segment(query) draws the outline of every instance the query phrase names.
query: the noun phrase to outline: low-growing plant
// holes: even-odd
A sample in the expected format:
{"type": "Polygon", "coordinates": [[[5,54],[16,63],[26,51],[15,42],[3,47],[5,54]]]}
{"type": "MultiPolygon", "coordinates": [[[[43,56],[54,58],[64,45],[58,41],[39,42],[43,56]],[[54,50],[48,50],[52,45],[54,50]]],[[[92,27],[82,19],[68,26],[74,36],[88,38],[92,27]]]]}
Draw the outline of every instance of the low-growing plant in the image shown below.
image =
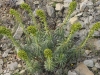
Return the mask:
{"type": "Polygon", "coordinates": [[[32,19],[33,21],[33,25],[31,25],[25,28],[24,24],[22,23],[22,19],[20,18],[20,14],[15,10],[14,9],[10,9],[10,14],[11,14],[16,17],[15,18],[16,22],[18,22],[21,27],[23,28],[25,35],[23,35],[27,38],[24,38],[25,44],[21,45],[22,43],[14,39],[14,38],[11,32],[8,28],[1,26],[0,27],[0,34],[6,35],[6,36],[10,38],[12,42],[15,46],[15,48],[17,51],[17,53],[18,57],[22,59],[26,64],[26,69],[33,75],[38,72],[39,73],[45,73],[47,75],[55,75],[57,69],[62,69],[63,73],[62,75],[65,75],[64,70],[67,66],[68,69],[68,65],[72,64],[73,66],[72,62],[77,60],[79,53],[81,50],[85,45],[87,41],[92,35],[94,32],[100,28],[100,24],[99,22],[95,24],[94,25],[90,30],[89,34],[88,35],[82,42],[79,46],[74,45],[72,40],[74,36],[74,35],[77,31],[81,29],[81,24],[78,22],[73,24],[70,29],[69,35],[66,38],[65,36],[65,32],[64,27],[69,19],[71,14],[72,14],[75,9],[77,5],[78,4],[74,1],[72,2],[71,2],[69,7],[69,11],[65,19],[61,25],[62,26],[58,26],[55,30],[50,30],[47,24],[46,17],[46,16],[43,10],[39,9],[36,11],[36,15],[39,19],[42,25],[43,25],[42,29],[40,26],[37,22],[33,13],[29,5],[25,3],[24,2],[21,6],[21,8],[27,11],[29,15],[32,19]]]}

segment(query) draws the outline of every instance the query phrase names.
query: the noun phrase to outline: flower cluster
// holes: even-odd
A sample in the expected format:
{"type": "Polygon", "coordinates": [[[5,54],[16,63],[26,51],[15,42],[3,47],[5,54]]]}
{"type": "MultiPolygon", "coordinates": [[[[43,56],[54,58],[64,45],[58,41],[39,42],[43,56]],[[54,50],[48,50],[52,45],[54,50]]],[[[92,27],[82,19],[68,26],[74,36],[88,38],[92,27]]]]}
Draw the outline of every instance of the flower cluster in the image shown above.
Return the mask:
{"type": "Polygon", "coordinates": [[[97,31],[100,27],[100,22],[96,22],[98,23],[94,24],[92,28],[91,28],[88,36],[91,37],[93,35],[94,31],[97,31]]]}
{"type": "Polygon", "coordinates": [[[32,11],[30,7],[27,3],[23,3],[22,5],[21,3],[21,8],[24,9],[30,13],[32,11]]]}
{"type": "Polygon", "coordinates": [[[70,34],[72,34],[81,28],[81,24],[78,22],[76,23],[74,23],[71,27],[70,34]]]}
{"type": "Polygon", "coordinates": [[[52,53],[51,49],[45,49],[44,52],[44,56],[47,58],[51,58],[52,57],[52,53]]]}
{"type": "Polygon", "coordinates": [[[5,27],[4,26],[0,26],[0,34],[1,34],[5,35],[9,37],[10,36],[12,36],[11,31],[5,27]]]}
{"type": "Polygon", "coordinates": [[[76,1],[72,1],[69,6],[69,9],[68,10],[70,14],[74,11],[77,5],[77,2],[76,1]]]}
{"type": "Polygon", "coordinates": [[[39,8],[36,12],[37,16],[39,16],[39,17],[43,22],[47,19],[46,18],[44,11],[40,9],[39,8]]]}
{"type": "Polygon", "coordinates": [[[20,15],[15,9],[10,9],[10,14],[14,15],[16,20],[20,23],[22,22],[20,15]]]}
{"type": "Polygon", "coordinates": [[[18,50],[17,54],[19,58],[21,58],[23,60],[27,61],[28,60],[28,56],[26,52],[23,50],[18,50]]]}
{"type": "Polygon", "coordinates": [[[30,33],[34,35],[35,34],[37,30],[35,26],[28,26],[27,29],[28,33],[30,33]]]}

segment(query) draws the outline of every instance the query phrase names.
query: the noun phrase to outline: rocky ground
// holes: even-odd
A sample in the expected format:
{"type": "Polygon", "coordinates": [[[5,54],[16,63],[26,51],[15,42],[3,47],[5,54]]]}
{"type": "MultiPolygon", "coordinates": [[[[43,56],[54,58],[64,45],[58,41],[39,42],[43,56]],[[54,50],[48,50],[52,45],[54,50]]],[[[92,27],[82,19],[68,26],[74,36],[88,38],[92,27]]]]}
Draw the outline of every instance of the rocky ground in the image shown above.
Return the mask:
{"type": "MultiPolygon", "coordinates": [[[[33,11],[33,14],[35,14],[35,11],[39,8],[43,9],[45,12],[47,16],[47,18],[48,24],[51,29],[54,29],[62,23],[65,17],[65,15],[68,11],[69,3],[73,0],[24,0],[0,0],[0,25],[3,25],[7,27],[13,31],[14,36],[18,41],[22,36],[23,32],[22,28],[18,27],[17,26],[16,22],[13,19],[13,15],[12,17],[9,13],[9,9],[12,8],[16,9],[17,10],[22,14],[23,22],[25,25],[29,25],[33,23],[32,22],[28,16],[23,9],[23,12],[19,7],[19,5],[23,3],[23,2],[28,3],[31,7],[33,11]],[[18,28],[17,29],[17,30],[14,29],[18,28]]],[[[76,38],[78,38],[77,44],[82,40],[83,40],[89,31],[93,24],[100,21],[100,0],[76,0],[78,4],[76,9],[71,16],[71,20],[70,18],[69,23],[65,28],[66,28],[66,37],[68,34],[70,29],[70,25],[78,21],[82,24],[82,29],[78,32],[75,35],[76,38]]],[[[79,58],[82,59],[81,62],[82,63],[77,64],[76,68],[74,70],[70,70],[68,71],[68,75],[100,75],[100,39],[100,30],[99,30],[95,32],[92,39],[89,40],[87,44],[87,47],[84,54],[83,53],[83,58],[79,58]]],[[[19,73],[21,75],[25,75],[25,71],[24,62],[17,58],[16,53],[14,49],[14,47],[11,43],[10,40],[7,39],[7,37],[3,36],[0,35],[0,75],[11,75],[15,73],[19,73]]],[[[56,75],[61,75],[60,72],[56,75]]]]}

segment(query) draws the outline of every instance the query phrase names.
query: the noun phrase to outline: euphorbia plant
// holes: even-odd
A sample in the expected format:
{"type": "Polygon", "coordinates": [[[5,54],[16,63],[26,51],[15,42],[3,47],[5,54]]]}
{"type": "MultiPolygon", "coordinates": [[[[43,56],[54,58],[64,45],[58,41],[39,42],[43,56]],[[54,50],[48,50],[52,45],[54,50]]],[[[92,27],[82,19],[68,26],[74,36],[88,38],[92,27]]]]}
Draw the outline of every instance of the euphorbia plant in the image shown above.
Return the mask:
{"type": "MultiPolygon", "coordinates": [[[[86,42],[94,32],[100,28],[100,24],[99,22],[97,23],[91,28],[89,33],[85,40],[78,46],[80,47],[75,46],[71,41],[74,35],[77,31],[81,29],[81,24],[78,22],[73,24],[70,29],[69,35],[67,37],[63,36],[65,35],[65,32],[63,28],[66,23],[69,19],[71,14],[72,14],[75,9],[77,5],[75,1],[71,2],[71,3],[69,7],[69,11],[68,14],[65,18],[65,19],[61,25],[54,30],[50,30],[47,23],[45,14],[43,10],[39,9],[36,11],[36,15],[39,19],[41,23],[43,25],[42,29],[41,27],[39,27],[39,22],[38,24],[33,13],[29,5],[25,3],[21,5],[21,8],[27,11],[29,15],[32,19],[33,21],[33,25],[31,25],[25,28],[24,24],[22,22],[22,18],[21,20],[20,15],[16,10],[12,9],[10,11],[10,15],[11,13],[14,17],[15,15],[15,19],[18,23],[23,29],[26,37],[26,38],[23,40],[27,42],[22,46],[21,43],[14,39],[12,34],[10,30],[2,26],[0,26],[0,34],[3,34],[9,37],[14,44],[17,49],[17,54],[24,62],[25,60],[26,66],[27,64],[27,69],[33,74],[37,72],[43,73],[44,71],[47,74],[51,73],[50,74],[54,75],[57,70],[57,68],[64,70],[64,69],[68,63],[69,63],[73,60],[76,60],[75,56],[78,51],[76,49],[81,50],[81,49],[85,44],[86,42]]],[[[64,71],[63,74],[65,74],[64,71]]]]}

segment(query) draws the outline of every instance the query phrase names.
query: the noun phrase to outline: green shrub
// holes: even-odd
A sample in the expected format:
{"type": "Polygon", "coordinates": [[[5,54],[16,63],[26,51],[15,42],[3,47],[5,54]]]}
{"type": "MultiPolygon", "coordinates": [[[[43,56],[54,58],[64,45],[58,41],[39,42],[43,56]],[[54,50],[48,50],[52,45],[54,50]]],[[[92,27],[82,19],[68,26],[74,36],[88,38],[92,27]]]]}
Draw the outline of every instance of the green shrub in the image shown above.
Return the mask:
{"type": "MultiPolygon", "coordinates": [[[[65,35],[65,32],[63,28],[66,23],[68,20],[70,16],[76,7],[77,3],[74,1],[70,4],[69,8],[69,12],[65,18],[64,22],[58,27],[54,30],[50,30],[47,24],[46,18],[45,14],[43,10],[39,9],[36,11],[36,15],[38,16],[41,23],[42,25],[43,23],[43,28],[40,29],[40,28],[37,22],[36,21],[35,16],[33,14],[31,9],[29,5],[25,3],[21,5],[21,8],[27,11],[29,15],[32,19],[33,21],[33,25],[31,25],[26,28],[25,27],[22,22],[20,15],[16,10],[12,9],[10,11],[10,15],[11,13],[14,17],[15,15],[15,19],[24,30],[24,31],[26,38],[24,38],[24,41],[27,43],[22,46],[21,43],[14,39],[12,35],[10,30],[5,27],[0,26],[0,34],[3,34],[9,37],[12,41],[12,42],[15,46],[17,50],[17,54],[19,58],[21,58],[24,62],[25,60],[27,70],[32,74],[35,75],[33,74],[37,72],[39,73],[43,73],[43,72],[47,74],[54,75],[57,70],[58,69],[62,69],[63,72],[65,68],[74,61],[76,61],[78,57],[79,53],[81,50],[85,45],[87,41],[92,35],[94,32],[100,28],[100,24],[99,22],[95,24],[94,25],[90,30],[90,31],[87,37],[82,42],[79,46],[75,46],[73,43],[73,40],[72,40],[75,33],[76,32],[81,29],[81,24],[79,22],[75,23],[71,26],[69,35],[67,37],[63,36],[65,35]]],[[[62,73],[65,74],[65,72],[62,73]]]]}

